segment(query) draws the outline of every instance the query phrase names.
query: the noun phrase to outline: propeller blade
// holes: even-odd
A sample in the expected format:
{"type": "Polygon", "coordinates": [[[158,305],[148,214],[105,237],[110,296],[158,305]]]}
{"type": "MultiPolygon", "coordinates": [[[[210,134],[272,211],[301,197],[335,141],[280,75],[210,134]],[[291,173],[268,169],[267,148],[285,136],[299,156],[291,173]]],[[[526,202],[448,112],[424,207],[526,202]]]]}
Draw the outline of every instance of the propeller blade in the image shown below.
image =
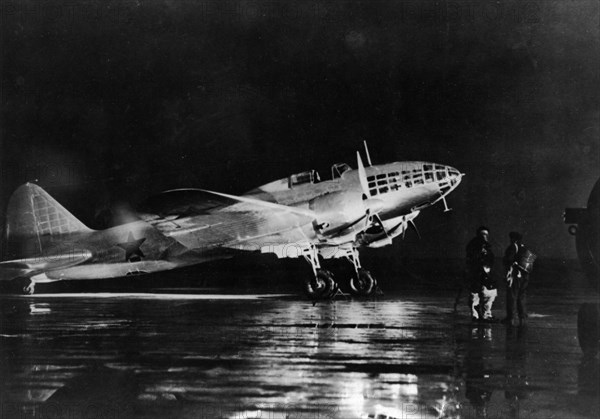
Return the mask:
{"type": "Polygon", "coordinates": [[[359,152],[357,150],[357,155],[358,173],[359,179],[363,193],[369,198],[371,197],[370,191],[369,191],[365,168],[364,166],[359,152]]]}
{"type": "Polygon", "coordinates": [[[421,241],[421,236],[416,225],[413,220],[410,220],[409,223],[413,228],[417,234],[417,235],[421,241]]]}
{"type": "Polygon", "coordinates": [[[389,236],[381,219],[379,215],[378,214],[374,214],[373,219],[374,220],[376,224],[378,224],[386,236],[387,237],[389,236]]]}

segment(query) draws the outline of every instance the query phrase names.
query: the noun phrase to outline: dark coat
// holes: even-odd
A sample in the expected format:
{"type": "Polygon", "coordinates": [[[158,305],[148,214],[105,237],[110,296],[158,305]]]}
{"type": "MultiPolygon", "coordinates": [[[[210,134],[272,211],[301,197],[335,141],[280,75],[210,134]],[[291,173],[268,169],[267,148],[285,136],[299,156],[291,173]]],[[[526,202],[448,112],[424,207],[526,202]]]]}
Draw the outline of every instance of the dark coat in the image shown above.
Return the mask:
{"type": "Polygon", "coordinates": [[[519,251],[523,245],[522,243],[517,242],[515,243],[511,243],[506,249],[504,255],[503,262],[504,266],[508,269],[513,263],[517,261],[517,255],[519,251]]]}
{"type": "Polygon", "coordinates": [[[494,256],[490,243],[478,236],[469,242],[466,248],[466,253],[467,265],[473,268],[480,269],[486,266],[491,268],[494,263],[494,256]]]}
{"type": "Polygon", "coordinates": [[[471,292],[479,292],[482,285],[489,289],[497,289],[497,282],[493,276],[489,273],[486,273],[483,268],[487,267],[491,269],[494,263],[494,255],[490,244],[482,238],[478,236],[470,241],[466,248],[467,278],[470,284],[471,292]]]}

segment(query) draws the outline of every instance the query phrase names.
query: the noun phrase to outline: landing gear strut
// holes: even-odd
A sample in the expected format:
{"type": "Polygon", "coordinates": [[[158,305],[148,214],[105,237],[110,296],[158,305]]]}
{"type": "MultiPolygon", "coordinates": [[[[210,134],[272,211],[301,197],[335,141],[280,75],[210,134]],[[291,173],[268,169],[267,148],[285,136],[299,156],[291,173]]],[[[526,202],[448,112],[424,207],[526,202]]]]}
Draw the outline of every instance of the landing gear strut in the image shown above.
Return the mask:
{"type": "Polygon", "coordinates": [[[353,294],[363,296],[369,296],[377,293],[381,293],[376,280],[369,271],[361,267],[358,250],[354,247],[339,250],[346,251],[344,256],[354,267],[356,275],[351,278],[350,283],[350,287],[353,294]]]}
{"type": "Polygon", "coordinates": [[[306,279],[304,286],[305,291],[309,298],[314,299],[331,299],[337,293],[339,288],[331,272],[320,267],[320,263],[318,257],[318,252],[315,245],[310,245],[302,251],[304,258],[310,263],[313,270],[314,277],[306,279]]]}

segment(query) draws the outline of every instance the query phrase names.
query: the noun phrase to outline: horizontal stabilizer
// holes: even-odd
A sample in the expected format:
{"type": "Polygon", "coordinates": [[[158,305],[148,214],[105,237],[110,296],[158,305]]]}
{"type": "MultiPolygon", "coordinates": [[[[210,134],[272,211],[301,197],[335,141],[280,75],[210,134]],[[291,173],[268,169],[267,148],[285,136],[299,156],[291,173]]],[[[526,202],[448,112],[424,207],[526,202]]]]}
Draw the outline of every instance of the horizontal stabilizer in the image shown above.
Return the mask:
{"type": "Polygon", "coordinates": [[[13,269],[18,269],[40,271],[45,271],[54,269],[70,267],[84,262],[90,259],[93,256],[91,252],[83,250],[67,254],[52,255],[41,257],[19,259],[2,262],[0,262],[0,268],[13,269]]]}

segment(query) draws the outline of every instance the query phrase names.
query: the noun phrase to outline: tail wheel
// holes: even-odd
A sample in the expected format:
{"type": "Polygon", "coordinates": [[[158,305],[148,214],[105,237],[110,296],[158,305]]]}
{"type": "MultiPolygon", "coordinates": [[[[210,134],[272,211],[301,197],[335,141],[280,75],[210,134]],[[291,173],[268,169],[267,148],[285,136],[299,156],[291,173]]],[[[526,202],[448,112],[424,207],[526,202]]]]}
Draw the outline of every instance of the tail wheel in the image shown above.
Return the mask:
{"type": "Polygon", "coordinates": [[[34,282],[29,278],[24,277],[20,277],[12,280],[10,284],[10,292],[17,294],[30,295],[34,294],[34,282]]]}
{"type": "Polygon", "coordinates": [[[377,282],[368,270],[364,269],[359,269],[356,277],[352,277],[350,281],[350,286],[352,291],[355,295],[368,296],[372,294],[377,288],[377,282]]]}
{"type": "Polygon", "coordinates": [[[599,336],[600,314],[599,308],[597,304],[587,303],[589,304],[582,304],[578,313],[578,319],[577,323],[579,343],[584,355],[595,356],[599,348],[599,336]]]}
{"type": "Polygon", "coordinates": [[[338,287],[333,278],[333,275],[330,271],[319,269],[315,277],[307,279],[305,283],[305,291],[308,297],[312,299],[324,299],[333,297],[337,291],[338,287]]]}
{"type": "Polygon", "coordinates": [[[26,295],[33,295],[35,291],[35,287],[34,289],[35,283],[32,281],[30,281],[30,282],[27,286],[23,288],[23,293],[26,295]]]}

